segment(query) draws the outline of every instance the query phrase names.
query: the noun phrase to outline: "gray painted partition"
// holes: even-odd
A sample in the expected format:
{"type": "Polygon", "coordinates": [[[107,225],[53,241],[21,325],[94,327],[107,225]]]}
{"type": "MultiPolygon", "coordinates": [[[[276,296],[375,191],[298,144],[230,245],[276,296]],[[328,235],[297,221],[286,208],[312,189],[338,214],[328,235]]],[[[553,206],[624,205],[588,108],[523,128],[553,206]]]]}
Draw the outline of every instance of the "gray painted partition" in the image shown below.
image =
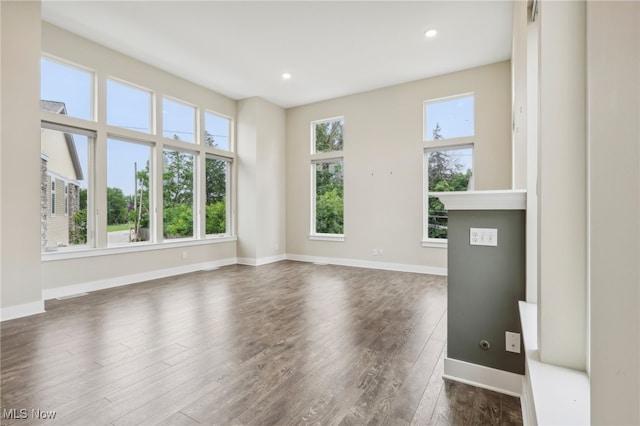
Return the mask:
{"type": "Polygon", "coordinates": [[[448,239],[448,344],[447,357],[514,373],[524,374],[524,351],[522,345],[520,354],[505,351],[505,331],[521,333],[518,309],[518,300],[525,300],[525,212],[521,210],[449,210],[448,239]],[[498,228],[498,247],[480,246],[470,246],[469,233],[471,228],[498,228]],[[478,343],[484,339],[490,342],[490,349],[484,351],[478,343]]]}

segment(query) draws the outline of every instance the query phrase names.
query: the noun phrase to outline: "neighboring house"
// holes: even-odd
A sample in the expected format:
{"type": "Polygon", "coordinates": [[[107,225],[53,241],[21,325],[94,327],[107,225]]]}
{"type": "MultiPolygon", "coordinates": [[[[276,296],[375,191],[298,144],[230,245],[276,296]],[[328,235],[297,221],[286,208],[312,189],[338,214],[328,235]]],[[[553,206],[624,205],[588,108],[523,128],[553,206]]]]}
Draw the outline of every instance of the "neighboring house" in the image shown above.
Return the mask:
{"type": "MultiPolygon", "coordinates": [[[[83,178],[82,170],[73,136],[68,133],[42,128],[41,133],[41,242],[43,250],[52,250],[58,247],[70,245],[70,230],[74,229],[73,215],[80,209],[80,182],[83,178]]],[[[41,100],[41,106],[42,110],[66,115],[65,104],[61,102],[41,100]]]]}

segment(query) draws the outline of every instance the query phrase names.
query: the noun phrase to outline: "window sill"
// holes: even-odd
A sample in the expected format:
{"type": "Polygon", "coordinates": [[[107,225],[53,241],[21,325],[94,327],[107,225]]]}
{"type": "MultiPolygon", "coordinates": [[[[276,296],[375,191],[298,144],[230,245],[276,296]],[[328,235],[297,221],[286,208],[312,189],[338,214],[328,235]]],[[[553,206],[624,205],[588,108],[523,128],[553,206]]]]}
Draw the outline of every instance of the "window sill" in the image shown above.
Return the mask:
{"type": "Polygon", "coordinates": [[[41,261],[45,262],[52,261],[101,256],[116,255],[127,253],[144,252],[150,251],[171,249],[175,248],[197,246],[237,241],[237,237],[233,236],[226,236],[224,237],[208,237],[198,240],[191,240],[169,241],[161,243],[141,243],[133,245],[113,246],[104,248],[86,249],[70,249],[58,251],[49,251],[41,253],[41,261]]]}
{"type": "Polygon", "coordinates": [[[425,248],[442,248],[446,249],[448,246],[448,240],[446,239],[439,240],[435,239],[428,239],[426,240],[422,240],[422,247],[425,248]]]}
{"type": "Polygon", "coordinates": [[[324,241],[343,242],[346,240],[345,239],[344,235],[340,234],[310,234],[309,236],[309,240],[324,241]]]}
{"type": "Polygon", "coordinates": [[[535,418],[536,424],[567,424],[586,425],[590,424],[590,384],[588,375],[584,372],[540,362],[537,344],[537,305],[520,301],[519,306],[525,352],[526,372],[523,396],[530,392],[530,398],[525,398],[523,405],[527,404],[527,412],[531,412],[535,418]]]}

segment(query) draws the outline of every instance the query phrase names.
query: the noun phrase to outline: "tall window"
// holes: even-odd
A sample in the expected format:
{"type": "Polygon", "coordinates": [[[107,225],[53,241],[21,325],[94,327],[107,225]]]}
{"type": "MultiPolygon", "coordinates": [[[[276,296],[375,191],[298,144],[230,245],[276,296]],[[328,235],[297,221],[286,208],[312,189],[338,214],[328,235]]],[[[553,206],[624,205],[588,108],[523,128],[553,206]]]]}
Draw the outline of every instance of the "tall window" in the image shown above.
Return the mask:
{"type": "Polygon", "coordinates": [[[312,123],[312,153],[311,157],[312,177],[312,205],[311,236],[329,239],[343,240],[344,234],[344,159],[343,155],[344,139],[344,118],[333,118],[312,123]]]}
{"type": "Polygon", "coordinates": [[[146,242],[152,240],[150,206],[151,146],[143,143],[135,143],[110,137],[107,142],[107,242],[109,246],[125,245],[132,243],[146,242]]]}
{"type": "Polygon", "coordinates": [[[67,247],[83,248],[92,247],[92,232],[93,228],[92,215],[88,214],[88,207],[92,196],[89,167],[93,138],[83,134],[76,133],[72,130],[63,131],[43,126],[41,133],[41,188],[49,188],[49,195],[43,189],[41,196],[41,243],[43,251],[63,250],[67,247]],[[57,210],[64,211],[65,215],[55,215],[57,210]]]}
{"type": "Polygon", "coordinates": [[[194,154],[181,152],[176,150],[166,149],[163,152],[163,234],[165,239],[190,238],[194,236],[194,217],[193,213],[194,201],[194,154]]]}
{"type": "Polygon", "coordinates": [[[232,202],[233,128],[232,118],[207,110],[208,105],[189,104],[188,95],[184,101],[161,96],[168,87],[150,87],[143,81],[129,82],[110,74],[109,64],[97,74],[81,67],[43,56],[41,81],[42,135],[41,166],[41,226],[43,251],[60,251],[66,247],[99,248],[135,247],[145,251],[149,245],[178,240],[210,239],[233,236],[232,202]],[[96,115],[92,107],[94,103],[103,114],[96,115]],[[69,120],[64,114],[84,120],[69,120]],[[104,91],[95,91],[95,87],[105,87],[104,91]]]}
{"type": "Polygon", "coordinates": [[[209,156],[205,160],[206,197],[205,214],[205,219],[206,223],[205,227],[207,235],[228,235],[230,232],[228,220],[230,216],[230,204],[228,200],[230,192],[230,171],[231,161],[225,158],[209,156]]]}
{"type": "Polygon", "coordinates": [[[423,244],[427,245],[438,242],[446,241],[448,226],[448,214],[437,195],[438,192],[465,191],[473,188],[473,148],[475,132],[474,121],[474,95],[464,95],[424,102],[424,139],[425,143],[424,160],[424,221],[423,244]]]}

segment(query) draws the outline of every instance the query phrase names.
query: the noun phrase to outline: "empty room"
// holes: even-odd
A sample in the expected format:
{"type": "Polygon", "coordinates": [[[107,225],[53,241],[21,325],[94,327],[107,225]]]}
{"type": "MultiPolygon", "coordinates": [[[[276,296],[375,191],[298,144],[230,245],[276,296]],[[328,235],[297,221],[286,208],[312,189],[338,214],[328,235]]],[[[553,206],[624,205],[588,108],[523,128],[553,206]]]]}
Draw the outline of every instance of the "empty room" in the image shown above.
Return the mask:
{"type": "Polygon", "coordinates": [[[0,386],[2,425],[309,424],[453,425],[640,425],[640,1],[109,1],[0,1],[0,386]]]}

